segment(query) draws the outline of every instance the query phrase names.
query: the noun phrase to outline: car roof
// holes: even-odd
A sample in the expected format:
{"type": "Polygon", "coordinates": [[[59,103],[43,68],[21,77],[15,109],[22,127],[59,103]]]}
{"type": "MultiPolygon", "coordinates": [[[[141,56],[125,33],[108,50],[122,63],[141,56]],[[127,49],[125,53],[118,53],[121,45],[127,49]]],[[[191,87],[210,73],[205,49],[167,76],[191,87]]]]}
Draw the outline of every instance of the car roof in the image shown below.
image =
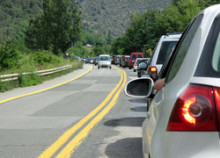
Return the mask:
{"type": "Polygon", "coordinates": [[[102,55],[98,55],[101,56],[111,56],[108,54],[100,54],[102,55]]]}
{"type": "Polygon", "coordinates": [[[165,35],[161,36],[161,40],[179,40],[182,34],[180,33],[168,33],[165,35]]]}

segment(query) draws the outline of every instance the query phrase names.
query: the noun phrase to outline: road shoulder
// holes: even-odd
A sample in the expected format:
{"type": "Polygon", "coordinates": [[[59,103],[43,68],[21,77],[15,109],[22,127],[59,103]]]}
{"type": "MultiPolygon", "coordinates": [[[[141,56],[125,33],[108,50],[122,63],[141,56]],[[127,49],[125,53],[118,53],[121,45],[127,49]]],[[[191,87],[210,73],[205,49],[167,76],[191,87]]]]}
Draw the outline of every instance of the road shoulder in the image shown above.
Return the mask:
{"type": "Polygon", "coordinates": [[[35,86],[25,87],[16,88],[6,92],[0,93],[0,101],[10,98],[11,98],[22,95],[26,94],[31,93],[42,90],[42,89],[46,89],[50,87],[54,86],[67,81],[72,79],[88,71],[91,67],[91,65],[85,64],[84,64],[82,69],[76,70],[72,72],[62,76],[46,81],[40,84],[35,86]]]}

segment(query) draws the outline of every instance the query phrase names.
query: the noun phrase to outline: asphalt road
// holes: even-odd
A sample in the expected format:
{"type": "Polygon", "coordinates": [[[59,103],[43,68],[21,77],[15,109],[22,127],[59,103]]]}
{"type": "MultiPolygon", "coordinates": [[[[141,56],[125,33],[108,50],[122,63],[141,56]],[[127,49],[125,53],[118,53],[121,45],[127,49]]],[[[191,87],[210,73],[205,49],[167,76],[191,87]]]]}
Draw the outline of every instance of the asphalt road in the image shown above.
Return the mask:
{"type": "MultiPolygon", "coordinates": [[[[136,73],[128,69],[121,70],[116,68],[110,69],[105,68],[101,69],[95,67],[82,77],[57,87],[35,94],[30,95],[9,101],[0,104],[0,158],[13,158],[58,157],[91,158],[142,158],[141,131],[141,126],[146,114],[146,101],[142,99],[133,99],[126,96],[123,91],[123,87],[126,81],[136,77],[136,73]]],[[[38,91],[71,79],[89,70],[90,66],[85,64],[84,69],[50,81],[38,86],[14,90],[0,95],[0,102],[8,98],[38,91]]]]}

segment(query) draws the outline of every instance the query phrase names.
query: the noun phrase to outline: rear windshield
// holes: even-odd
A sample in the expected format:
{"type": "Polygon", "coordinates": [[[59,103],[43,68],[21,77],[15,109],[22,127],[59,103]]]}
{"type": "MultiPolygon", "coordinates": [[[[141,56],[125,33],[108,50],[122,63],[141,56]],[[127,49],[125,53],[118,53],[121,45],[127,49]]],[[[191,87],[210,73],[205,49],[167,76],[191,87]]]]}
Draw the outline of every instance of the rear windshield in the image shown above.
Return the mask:
{"type": "Polygon", "coordinates": [[[213,23],[203,50],[198,66],[196,71],[195,76],[202,77],[220,77],[220,14],[214,21],[213,23]]]}
{"type": "Polygon", "coordinates": [[[137,59],[135,63],[138,64],[139,64],[141,60],[139,59],[137,59]]]}
{"type": "Polygon", "coordinates": [[[156,65],[157,64],[163,64],[170,53],[176,45],[178,41],[164,41],[161,46],[159,54],[157,61],[156,65]]]}
{"type": "Polygon", "coordinates": [[[136,59],[136,55],[132,55],[132,59],[136,59]]]}
{"type": "Polygon", "coordinates": [[[142,58],[142,55],[140,54],[138,54],[138,58],[142,58]]]}
{"type": "Polygon", "coordinates": [[[141,62],[143,62],[148,63],[149,59],[142,59],[141,62]]]}
{"type": "Polygon", "coordinates": [[[103,56],[99,57],[99,60],[102,61],[109,61],[110,59],[110,57],[106,56],[103,56]]]}
{"type": "Polygon", "coordinates": [[[134,59],[139,58],[143,58],[142,54],[133,54],[131,58],[134,59]]]}

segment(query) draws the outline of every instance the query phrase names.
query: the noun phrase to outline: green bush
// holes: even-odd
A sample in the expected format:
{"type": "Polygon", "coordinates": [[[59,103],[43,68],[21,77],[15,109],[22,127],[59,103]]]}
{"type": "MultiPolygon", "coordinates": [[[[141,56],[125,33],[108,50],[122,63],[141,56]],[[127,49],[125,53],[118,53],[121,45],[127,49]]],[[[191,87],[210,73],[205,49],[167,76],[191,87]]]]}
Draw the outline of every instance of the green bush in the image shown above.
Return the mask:
{"type": "Polygon", "coordinates": [[[33,53],[32,57],[34,61],[37,65],[45,65],[52,64],[57,65],[55,64],[60,64],[64,61],[61,60],[63,59],[55,55],[48,51],[40,50],[42,51],[37,51],[34,53],[33,53]]]}
{"type": "Polygon", "coordinates": [[[2,69],[6,69],[17,68],[21,65],[20,61],[23,57],[22,53],[18,50],[13,47],[9,42],[5,42],[7,43],[3,43],[3,44],[0,48],[0,68],[2,69]]]}
{"type": "Polygon", "coordinates": [[[1,82],[0,80],[0,92],[4,92],[9,90],[15,88],[19,87],[18,81],[17,80],[15,81],[1,82]]]}
{"type": "Polygon", "coordinates": [[[65,52],[68,52],[69,53],[71,57],[79,56],[80,57],[88,57],[92,56],[90,57],[94,56],[93,51],[92,53],[92,48],[88,48],[88,47],[82,45],[82,43],[78,42],[76,42],[73,47],[71,47],[65,52]]]}
{"type": "Polygon", "coordinates": [[[35,85],[42,83],[42,80],[40,76],[34,73],[33,73],[29,75],[23,75],[21,74],[18,79],[19,83],[20,88],[21,87],[25,87],[35,85]]]}

